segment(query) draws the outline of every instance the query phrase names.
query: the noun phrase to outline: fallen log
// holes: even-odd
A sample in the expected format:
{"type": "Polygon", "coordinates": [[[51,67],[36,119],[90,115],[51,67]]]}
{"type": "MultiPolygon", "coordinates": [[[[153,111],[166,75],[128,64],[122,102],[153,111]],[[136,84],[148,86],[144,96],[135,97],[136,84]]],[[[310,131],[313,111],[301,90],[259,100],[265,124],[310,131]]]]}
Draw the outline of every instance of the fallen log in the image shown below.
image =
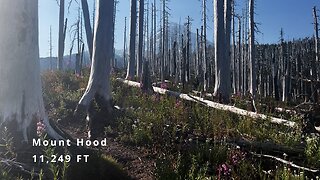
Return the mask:
{"type": "Polygon", "coordinates": [[[275,107],[274,110],[277,112],[282,113],[293,114],[297,114],[297,111],[289,109],[287,109],[279,107],[275,107]]]}
{"type": "Polygon", "coordinates": [[[257,152],[263,152],[275,154],[281,154],[285,153],[290,156],[298,156],[304,154],[304,149],[303,145],[299,146],[291,147],[274,143],[275,142],[261,142],[251,141],[241,138],[236,140],[226,141],[229,143],[234,143],[239,146],[243,148],[246,148],[253,149],[257,152]]]}
{"type": "MultiPolygon", "coordinates": [[[[190,95],[169,90],[157,87],[153,87],[154,92],[156,92],[162,94],[166,94],[170,96],[173,96],[178,97],[185,100],[196,102],[200,102],[206,106],[221,110],[227,111],[244,116],[250,117],[256,119],[270,119],[271,123],[282,124],[289,127],[295,127],[296,123],[294,122],[279,118],[267,116],[268,115],[261,114],[254,112],[249,111],[232,106],[218,103],[212,101],[206,100],[200,97],[190,95]]],[[[117,80],[126,84],[130,86],[136,87],[140,87],[140,83],[119,78],[117,78],[117,80]]]]}
{"type": "Polygon", "coordinates": [[[272,159],[287,165],[289,166],[300,170],[309,172],[314,173],[319,173],[319,170],[317,169],[313,169],[297,165],[290,161],[288,161],[284,159],[270,155],[258,154],[251,152],[252,155],[259,157],[263,157],[272,159]]]}

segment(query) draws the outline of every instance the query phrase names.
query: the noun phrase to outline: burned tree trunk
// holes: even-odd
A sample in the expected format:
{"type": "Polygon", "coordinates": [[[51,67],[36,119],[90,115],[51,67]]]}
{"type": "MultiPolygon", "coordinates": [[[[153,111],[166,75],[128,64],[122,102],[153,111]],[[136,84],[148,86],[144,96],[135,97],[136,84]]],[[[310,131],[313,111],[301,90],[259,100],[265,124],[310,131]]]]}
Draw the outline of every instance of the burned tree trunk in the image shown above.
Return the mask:
{"type": "Polygon", "coordinates": [[[204,0],[202,1],[203,11],[202,9],[203,15],[202,14],[203,22],[203,43],[202,47],[203,53],[203,64],[202,62],[203,68],[203,90],[206,91],[207,91],[209,85],[208,74],[208,70],[207,65],[208,67],[207,56],[207,47],[206,38],[207,40],[206,33],[207,26],[206,24],[207,20],[206,13],[207,9],[206,8],[206,0],[204,0]]]}
{"type": "Polygon", "coordinates": [[[189,82],[190,78],[190,39],[191,41],[190,36],[190,29],[191,21],[190,23],[190,18],[188,15],[187,22],[187,33],[186,48],[186,62],[185,66],[186,76],[186,82],[189,82]]]}
{"type": "Polygon", "coordinates": [[[140,87],[142,91],[147,92],[153,92],[153,89],[150,75],[149,66],[149,61],[144,61],[143,65],[143,69],[141,75],[140,87]]]}
{"type": "Polygon", "coordinates": [[[89,112],[89,117],[90,119],[89,126],[91,133],[91,137],[93,138],[103,131],[105,120],[100,117],[96,118],[97,117],[91,115],[94,114],[92,106],[90,106],[94,98],[104,116],[101,117],[111,117],[110,114],[112,111],[112,104],[110,76],[112,55],[113,53],[112,40],[114,25],[113,27],[114,5],[114,0],[107,1],[103,0],[99,0],[97,5],[98,9],[98,13],[97,13],[93,45],[93,55],[90,75],[87,87],[85,92],[78,104],[76,111],[77,114],[81,109],[89,112]]]}
{"type": "Polygon", "coordinates": [[[136,35],[136,30],[137,8],[137,0],[131,0],[131,7],[130,24],[130,36],[129,53],[129,57],[127,73],[126,79],[130,79],[134,77],[135,71],[135,53],[136,35]]]}
{"type": "Polygon", "coordinates": [[[232,83],[233,93],[236,93],[238,91],[237,86],[238,88],[237,81],[237,75],[238,77],[237,68],[236,50],[236,40],[235,23],[235,4],[234,0],[232,0],[232,14],[231,12],[232,20],[232,83]]]}
{"type": "Polygon", "coordinates": [[[0,23],[5,26],[1,27],[0,32],[0,78],[0,126],[6,126],[12,135],[16,138],[17,142],[21,145],[23,141],[27,142],[36,136],[36,123],[41,122],[45,124],[47,132],[50,137],[58,139],[63,138],[57,134],[50,124],[45,109],[43,101],[40,73],[38,21],[38,0],[32,0],[27,1],[23,0],[1,0],[0,7],[0,23]]]}
{"type": "Polygon", "coordinates": [[[138,49],[137,67],[137,77],[140,78],[142,70],[143,58],[143,45],[144,37],[143,33],[144,29],[144,0],[139,0],[139,32],[138,49]]]}
{"type": "Polygon", "coordinates": [[[126,47],[127,49],[127,17],[125,17],[125,22],[124,33],[124,37],[123,52],[123,67],[125,70],[126,66],[126,60],[127,54],[126,56],[127,51],[126,47]]]}
{"type": "Polygon", "coordinates": [[[67,19],[66,19],[64,24],[64,16],[65,0],[60,0],[59,17],[59,29],[58,46],[58,61],[57,66],[58,70],[62,70],[63,68],[63,62],[64,48],[64,44],[66,33],[67,19]]]}
{"type": "MultiPolygon", "coordinates": [[[[214,0],[214,35],[215,55],[215,82],[214,95],[218,97],[220,101],[227,103],[230,101],[231,90],[230,67],[230,62],[226,56],[226,51],[228,52],[226,44],[226,32],[230,32],[224,28],[229,27],[230,20],[229,18],[231,12],[230,9],[231,6],[226,6],[225,15],[224,14],[224,2],[218,0],[214,0]],[[228,23],[229,25],[224,25],[228,23]]],[[[230,0],[226,0],[225,5],[230,5],[230,0]]]]}
{"type": "MultiPolygon", "coordinates": [[[[315,58],[312,62],[312,79],[315,81],[319,80],[318,73],[320,76],[319,71],[319,56],[318,42],[319,38],[318,31],[319,33],[318,23],[318,19],[316,7],[314,5],[313,9],[314,23],[314,27],[315,35],[314,33],[315,45],[315,58]]],[[[316,103],[318,100],[318,96],[319,86],[316,85],[312,83],[313,92],[313,96],[312,98],[316,103]]]]}
{"type": "Polygon", "coordinates": [[[185,65],[186,67],[186,47],[184,45],[184,38],[182,34],[182,41],[181,39],[182,45],[181,43],[182,53],[181,70],[180,68],[181,72],[181,78],[183,89],[184,90],[185,90],[186,76],[185,65]]]}
{"type": "Polygon", "coordinates": [[[242,50],[241,41],[241,19],[240,17],[236,17],[238,18],[238,80],[237,78],[238,84],[237,82],[238,86],[238,92],[242,92],[243,85],[242,82],[242,58],[241,58],[242,56],[241,51],[242,53],[241,48],[242,50]]]}
{"type": "Polygon", "coordinates": [[[82,9],[83,13],[84,22],[86,34],[87,44],[89,52],[90,58],[91,60],[92,56],[92,52],[93,38],[91,26],[90,19],[89,10],[87,2],[87,0],[81,0],[82,9]]]}
{"type": "Polygon", "coordinates": [[[250,24],[249,33],[249,71],[250,69],[249,78],[249,91],[252,95],[254,99],[256,96],[257,83],[256,80],[256,71],[255,52],[255,32],[254,11],[254,0],[250,0],[249,3],[249,26],[250,24]]]}

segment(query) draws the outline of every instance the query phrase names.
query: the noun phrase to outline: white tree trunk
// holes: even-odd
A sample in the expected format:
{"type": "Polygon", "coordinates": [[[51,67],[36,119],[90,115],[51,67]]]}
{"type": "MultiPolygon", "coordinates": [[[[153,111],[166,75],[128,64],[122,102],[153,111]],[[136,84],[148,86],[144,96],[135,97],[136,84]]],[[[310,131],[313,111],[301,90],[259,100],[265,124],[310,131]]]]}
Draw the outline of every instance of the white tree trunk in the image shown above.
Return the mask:
{"type": "Polygon", "coordinates": [[[38,0],[13,0],[0,0],[0,23],[3,25],[0,30],[0,88],[0,125],[16,121],[18,131],[22,132],[24,141],[28,141],[30,137],[30,130],[35,130],[34,122],[42,120],[46,124],[49,135],[55,138],[61,138],[51,127],[45,112],[42,94],[42,90],[40,76],[39,49],[38,38],[38,0]]]}
{"type": "MultiPolygon", "coordinates": [[[[223,102],[229,102],[231,91],[230,67],[230,59],[227,58],[227,53],[229,53],[228,47],[230,48],[230,44],[229,46],[226,44],[231,42],[229,37],[229,42],[227,42],[226,33],[231,31],[225,28],[230,28],[231,22],[231,5],[230,0],[225,0],[226,9],[225,11],[226,15],[224,15],[224,2],[220,0],[214,0],[214,32],[215,54],[215,82],[214,95],[219,97],[223,102]]],[[[229,36],[230,37],[230,33],[229,36]]]]}
{"type": "Polygon", "coordinates": [[[113,35],[113,22],[114,4],[114,0],[107,1],[103,0],[99,0],[97,6],[98,10],[97,10],[95,26],[94,34],[93,49],[93,53],[91,69],[90,75],[88,83],[86,90],[84,94],[78,104],[84,106],[87,110],[91,102],[96,95],[99,95],[99,97],[103,98],[103,101],[108,102],[111,100],[111,92],[110,77],[111,63],[113,51],[112,41],[113,35]]]}

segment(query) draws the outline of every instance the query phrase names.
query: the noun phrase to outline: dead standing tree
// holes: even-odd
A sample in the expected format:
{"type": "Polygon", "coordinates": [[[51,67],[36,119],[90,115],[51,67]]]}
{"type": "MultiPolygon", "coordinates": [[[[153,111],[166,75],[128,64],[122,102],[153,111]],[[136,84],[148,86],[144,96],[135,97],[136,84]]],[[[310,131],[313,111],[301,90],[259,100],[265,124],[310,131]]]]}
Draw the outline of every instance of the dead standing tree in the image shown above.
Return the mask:
{"type": "Polygon", "coordinates": [[[137,65],[137,69],[136,74],[139,79],[140,79],[142,71],[143,57],[143,51],[144,33],[144,0],[139,0],[139,28],[138,51],[137,65]]]}
{"type": "Polygon", "coordinates": [[[238,74],[237,78],[238,77],[236,81],[237,81],[237,85],[238,85],[237,89],[238,89],[237,93],[240,92],[238,93],[242,92],[243,85],[242,82],[242,54],[241,54],[242,52],[241,37],[242,39],[241,34],[241,18],[240,16],[236,16],[238,20],[238,45],[237,49],[238,53],[237,59],[238,63],[237,74],[238,74]]]}
{"type": "Polygon", "coordinates": [[[186,42],[186,60],[185,69],[184,69],[186,72],[186,82],[188,83],[190,79],[191,73],[191,60],[190,56],[191,52],[190,53],[191,49],[190,51],[191,41],[190,32],[191,26],[191,21],[192,21],[189,15],[187,18],[187,23],[185,24],[186,28],[186,33],[187,37],[186,42]]]}
{"type": "Polygon", "coordinates": [[[156,58],[157,60],[157,42],[156,44],[157,40],[157,28],[156,24],[157,26],[156,13],[157,15],[156,10],[157,12],[156,5],[156,0],[154,0],[153,7],[154,7],[153,10],[153,34],[152,32],[153,36],[153,45],[152,49],[153,53],[152,55],[153,63],[152,67],[153,71],[153,76],[156,72],[157,62],[156,58]]]}
{"type": "Polygon", "coordinates": [[[125,17],[125,24],[124,31],[124,35],[123,39],[124,37],[123,50],[123,67],[125,70],[126,66],[125,63],[126,65],[127,51],[127,17],[125,17]]]}
{"type": "MultiPolygon", "coordinates": [[[[75,25],[76,26],[75,33],[76,38],[77,42],[77,49],[78,51],[76,55],[75,72],[76,75],[81,75],[82,66],[83,56],[84,46],[83,42],[82,23],[82,15],[80,11],[80,7],[79,6],[78,15],[78,19],[75,25]]],[[[71,52],[70,54],[70,60],[71,58],[71,52]]],[[[72,49],[69,51],[72,52],[72,49]]],[[[74,42],[74,40],[71,41],[74,42]]],[[[73,48],[73,43],[72,46],[73,48]]]]}
{"type": "Polygon", "coordinates": [[[59,28],[58,45],[58,61],[57,66],[58,70],[62,70],[63,68],[63,61],[65,41],[66,32],[67,22],[67,17],[64,24],[64,18],[65,4],[65,0],[60,0],[59,7],[59,28]]]}
{"type": "Polygon", "coordinates": [[[97,9],[95,28],[94,32],[93,49],[93,53],[90,76],[86,90],[84,94],[80,100],[76,109],[75,113],[79,113],[80,109],[90,113],[88,115],[90,119],[89,124],[91,138],[95,138],[97,135],[103,131],[105,120],[102,118],[110,118],[113,109],[112,105],[111,88],[110,77],[111,65],[110,61],[112,60],[113,48],[111,43],[112,41],[113,32],[114,0],[107,1],[103,0],[98,0],[97,9]],[[101,114],[97,114],[101,116],[94,116],[94,110],[91,105],[93,101],[94,98],[100,109],[101,114]]]}
{"type": "Polygon", "coordinates": [[[46,130],[50,137],[58,139],[62,138],[52,127],[45,112],[43,100],[40,74],[38,21],[38,0],[1,0],[0,5],[0,23],[4,25],[0,30],[0,77],[2,77],[0,81],[0,125],[7,127],[10,132],[16,139],[19,146],[23,144],[22,142],[27,142],[36,136],[36,123],[40,121],[46,125],[46,130]]]}
{"type": "Polygon", "coordinates": [[[237,79],[238,74],[237,71],[237,66],[236,49],[236,40],[235,23],[235,4],[234,0],[232,0],[232,14],[231,12],[232,18],[232,51],[232,83],[233,93],[236,93],[237,91],[237,86],[238,88],[237,82],[238,84],[237,79]]]}
{"type": "Polygon", "coordinates": [[[136,30],[137,12],[137,0],[131,0],[131,6],[130,23],[130,32],[129,57],[126,80],[127,79],[130,79],[134,77],[135,73],[135,54],[136,36],[136,30]]]}
{"type": "Polygon", "coordinates": [[[207,17],[206,13],[207,11],[206,0],[203,0],[202,3],[203,8],[202,12],[203,30],[203,39],[202,43],[203,43],[202,47],[203,53],[202,58],[203,56],[203,64],[202,62],[203,70],[203,90],[206,92],[209,86],[209,79],[208,70],[207,65],[208,67],[207,54],[207,32],[206,34],[207,26],[207,17]]]}
{"type": "Polygon", "coordinates": [[[160,70],[161,82],[165,82],[164,81],[166,77],[166,65],[168,50],[168,19],[167,2],[169,0],[162,0],[162,30],[161,28],[162,34],[161,51],[162,53],[160,61],[160,70]]]}
{"type": "MultiPolygon", "coordinates": [[[[319,36],[318,19],[316,6],[313,7],[314,26],[314,30],[315,50],[315,58],[312,62],[312,78],[314,81],[318,81],[319,79],[320,74],[319,73],[320,69],[319,68],[319,49],[318,44],[319,36]]],[[[318,96],[319,86],[316,85],[312,83],[312,87],[313,91],[312,98],[314,102],[317,102],[318,100],[318,96]]]]}
{"type": "Polygon", "coordinates": [[[53,49],[52,42],[52,28],[50,25],[49,43],[49,50],[50,64],[50,70],[53,70],[53,64],[52,49],[53,49]]]}
{"type": "Polygon", "coordinates": [[[90,19],[89,10],[87,2],[87,0],[81,0],[82,9],[84,21],[84,23],[86,34],[87,44],[89,52],[90,58],[91,60],[92,56],[92,50],[93,40],[93,36],[91,26],[90,19]]]}
{"type": "Polygon", "coordinates": [[[218,0],[214,0],[214,34],[215,56],[215,81],[214,96],[219,97],[219,101],[222,101],[226,103],[230,101],[231,90],[230,67],[230,59],[227,58],[227,52],[229,52],[227,44],[226,32],[230,32],[229,30],[224,28],[230,28],[231,22],[231,5],[230,0],[225,0],[225,2],[218,0]]]}
{"type": "Polygon", "coordinates": [[[251,98],[251,101],[252,111],[256,112],[257,110],[255,104],[257,86],[256,69],[255,50],[255,31],[254,12],[254,0],[250,0],[249,3],[249,90],[251,98]]]}

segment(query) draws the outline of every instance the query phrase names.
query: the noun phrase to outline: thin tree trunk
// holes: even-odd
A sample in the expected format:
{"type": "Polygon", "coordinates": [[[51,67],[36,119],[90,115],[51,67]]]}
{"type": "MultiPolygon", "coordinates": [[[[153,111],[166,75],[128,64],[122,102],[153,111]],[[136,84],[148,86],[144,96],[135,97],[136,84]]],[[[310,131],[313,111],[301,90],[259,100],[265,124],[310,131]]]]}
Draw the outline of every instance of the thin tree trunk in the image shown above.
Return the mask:
{"type": "Polygon", "coordinates": [[[155,4],[151,3],[151,22],[150,33],[150,37],[147,38],[150,38],[150,43],[149,47],[150,53],[150,61],[149,65],[151,69],[152,74],[154,75],[154,55],[153,57],[154,53],[154,44],[155,42],[153,36],[154,38],[154,26],[153,28],[154,24],[154,5],[155,4]]]}
{"type": "Polygon", "coordinates": [[[49,40],[49,49],[50,63],[50,70],[53,70],[53,63],[52,50],[53,50],[52,43],[52,28],[50,25],[50,33],[49,37],[50,35],[49,40]]]}
{"type": "Polygon", "coordinates": [[[206,0],[203,0],[202,3],[203,8],[202,12],[203,24],[203,46],[202,44],[203,52],[203,64],[202,62],[203,68],[203,90],[206,92],[208,88],[209,84],[209,77],[208,70],[207,51],[207,42],[206,44],[207,36],[206,31],[207,27],[206,22],[207,19],[206,14],[207,9],[206,8],[206,0]]]}
{"type": "Polygon", "coordinates": [[[238,88],[237,81],[237,76],[238,76],[237,72],[236,51],[236,40],[235,23],[235,4],[234,0],[232,0],[232,11],[231,15],[232,17],[232,68],[233,66],[232,71],[233,77],[232,75],[233,88],[233,92],[236,93],[237,91],[237,86],[238,88]]]}
{"type": "Polygon", "coordinates": [[[125,63],[126,65],[126,52],[127,50],[126,49],[127,45],[126,47],[127,41],[126,43],[127,39],[126,41],[127,35],[126,37],[127,31],[127,17],[125,17],[125,22],[124,33],[124,37],[123,52],[123,66],[124,70],[126,67],[125,63]]]}
{"type": "Polygon", "coordinates": [[[242,72],[242,50],[241,41],[242,43],[241,36],[241,19],[242,18],[238,17],[238,80],[237,78],[238,84],[238,91],[241,92],[242,92],[243,85],[242,82],[242,75],[243,77],[242,72]]]}
{"type": "Polygon", "coordinates": [[[87,2],[87,0],[81,0],[82,9],[83,13],[84,22],[86,34],[87,44],[89,52],[90,57],[90,61],[92,57],[92,52],[93,38],[91,26],[90,19],[89,10],[87,2]]]}
{"type": "MultiPolygon", "coordinates": [[[[312,70],[313,80],[319,80],[318,73],[320,77],[319,70],[320,72],[319,65],[319,49],[318,44],[319,36],[318,19],[316,6],[313,7],[314,25],[314,29],[315,49],[315,60],[311,61],[313,62],[312,66],[312,70]]],[[[318,100],[318,94],[319,88],[315,85],[313,83],[313,99],[316,103],[318,100]]]]}
{"type": "Polygon", "coordinates": [[[157,49],[157,26],[156,28],[157,23],[156,20],[157,22],[156,17],[156,0],[154,0],[154,4],[153,17],[154,20],[153,21],[154,25],[153,26],[154,30],[153,28],[153,43],[154,41],[153,46],[153,74],[155,74],[156,70],[157,59],[156,55],[157,49]]]}
{"type": "Polygon", "coordinates": [[[190,19],[190,18],[188,15],[187,22],[187,35],[186,50],[186,65],[185,69],[186,73],[186,82],[189,82],[190,76],[190,22],[191,24],[190,19]]]}
{"type": "MultiPolygon", "coordinates": [[[[112,72],[114,68],[116,68],[115,50],[114,46],[115,42],[115,38],[114,40],[115,35],[114,32],[115,34],[114,28],[112,28],[112,39],[111,43],[113,48],[112,53],[112,58],[110,64],[111,62],[111,70],[112,72]]],[[[112,21],[112,27],[116,27],[115,26],[116,21],[116,14],[117,10],[116,10],[118,2],[117,0],[114,1],[114,6],[113,6],[114,8],[113,13],[114,11],[112,18],[113,16],[112,21]]]]}
{"type": "Polygon", "coordinates": [[[131,7],[130,24],[130,38],[129,53],[129,57],[127,74],[126,79],[130,79],[134,77],[135,69],[135,53],[136,35],[136,28],[137,10],[137,0],[131,0],[131,7]]]}
{"type": "Polygon", "coordinates": [[[199,76],[200,71],[199,73],[200,62],[199,64],[200,60],[200,50],[199,35],[199,29],[196,29],[196,51],[195,60],[196,58],[195,64],[195,68],[194,66],[195,70],[196,78],[198,78],[199,76]]]}
{"type": "Polygon", "coordinates": [[[181,69],[180,67],[181,73],[181,78],[183,89],[184,90],[185,90],[186,74],[185,68],[186,64],[186,47],[184,45],[184,38],[182,34],[181,44],[182,42],[181,46],[182,50],[182,54],[181,69]]]}
{"type": "Polygon", "coordinates": [[[160,61],[160,68],[161,82],[164,82],[165,78],[165,60],[166,54],[165,47],[166,41],[165,43],[166,39],[165,37],[166,35],[166,29],[165,31],[166,27],[166,0],[161,0],[163,1],[162,8],[162,55],[160,61]]]}
{"type": "Polygon", "coordinates": [[[57,66],[58,70],[62,70],[63,68],[63,61],[64,49],[65,31],[66,26],[67,22],[67,19],[65,24],[64,25],[64,16],[65,0],[60,0],[59,15],[59,29],[58,46],[58,61],[57,66]]]}
{"type": "Polygon", "coordinates": [[[143,58],[143,50],[144,32],[143,33],[144,29],[144,0],[139,0],[139,32],[138,49],[137,67],[137,77],[140,78],[142,70],[143,58]]]}
{"type": "Polygon", "coordinates": [[[249,81],[249,91],[252,95],[254,99],[256,96],[256,92],[257,86],[256,79],[255,54],[255,32],[254,11],[254,0],[250,0],[249,3],[249,22],[250,26],[249,31],[249,71],[250,69],[249,76],[250,76],[249,81]]]}

